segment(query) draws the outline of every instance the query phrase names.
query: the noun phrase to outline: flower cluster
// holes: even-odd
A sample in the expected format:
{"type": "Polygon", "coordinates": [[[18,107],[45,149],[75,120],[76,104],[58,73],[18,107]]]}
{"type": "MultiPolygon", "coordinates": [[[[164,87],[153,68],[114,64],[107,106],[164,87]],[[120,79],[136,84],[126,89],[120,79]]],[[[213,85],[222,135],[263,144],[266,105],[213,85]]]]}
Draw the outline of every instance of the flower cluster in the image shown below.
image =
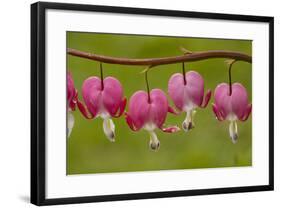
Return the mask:
{"type": "MultiPolygon", "coordinates": [[[[174,110],[169,104],[166,94],[160,89],[147,90],[147,92],[141,90],[134,93],[129,100],[128,111],[125,112],[126,103],[127,101],[123,93],[123,89],[121,84],[116,78],[112,77],[101,78],[94,76],[85,80],[82,87],[82,95],[84,102],[79,101],[77,91],[74,86],[74,82],[69,72],[67,76],[68,126],[68,137],[74,125],[74,118],[71,112],[75,110],[76,104],[84,117],[88,119],[94,119],[100,117],[103,121],[103,131],[107,138],[114,143],[116,135],[114,122],[112,118],[118,118],[124,114],[127,123],[130,129],[134,131],[138,131],[142,129],[146,130],[150,136],[149,147],[153,150],[158,150],[160,146],[160,142],[156,134],[156,130],[159,129],[164,132],[171,133],[181,130],[177,125],[166,126],[165,123],[168,112],[178,116],[183,111],[186,115],[182,125],[182,129],[187,132],[194,127],[194,116],[197,108],[206,108],[211,98],[211,90],[208,90],[204,96],[204,79],[198,72],[192,71],[185,73],[177,73],[172,75],[168,82],[168,94],[171,99],[178,110],[174,110]]],[[[235,143],[238,137],[237,120],[246,121],[250,114],[252,108],[248,101],[247,92],[243,85],[239,83],[230,84],[222,83],[216,87],[214,94],[214,102],[212,107],[216,117],[219,121],[230,120],[229,131],[231,140],[235,143]]]]}

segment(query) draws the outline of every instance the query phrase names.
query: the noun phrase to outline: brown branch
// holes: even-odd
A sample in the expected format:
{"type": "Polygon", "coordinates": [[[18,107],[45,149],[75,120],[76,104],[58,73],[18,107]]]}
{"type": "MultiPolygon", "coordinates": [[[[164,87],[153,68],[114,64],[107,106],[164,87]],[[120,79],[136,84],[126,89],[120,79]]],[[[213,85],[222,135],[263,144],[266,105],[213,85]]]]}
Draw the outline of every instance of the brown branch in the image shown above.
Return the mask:
{"type": "Polygon", "coordinates": [[[207,51],[195,52],[188,54],[170,57],[154,58],[137,59],[129,58],[120,58],[101,55],[88,53],[74,49],[68,48],[67,51],[68,54],[74,56],[83,58],[111,64],[130,65],[140,65],[153,66],[169,64],[187,62],[191,62],[198,61],[206,59],[215,58],[224,58],[233,59],[237,61],[244,61],[252,64],[252,57],[246,54],[238,52],[232,51],[217,50],[207,51]]]}

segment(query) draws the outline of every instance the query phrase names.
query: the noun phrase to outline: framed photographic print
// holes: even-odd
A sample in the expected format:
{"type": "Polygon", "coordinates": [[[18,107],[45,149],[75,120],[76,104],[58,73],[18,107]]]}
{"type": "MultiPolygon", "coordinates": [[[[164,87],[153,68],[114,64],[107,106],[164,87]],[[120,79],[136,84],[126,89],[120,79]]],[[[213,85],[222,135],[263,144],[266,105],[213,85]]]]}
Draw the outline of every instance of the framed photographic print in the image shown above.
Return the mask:
{"type": "Polygon", "coordinates": [[[31,5],[31,203],[38,205],[109,201],[241,192],[273,190],[273,17],[238,15],[150,9],[39,2],[31,5]]]}

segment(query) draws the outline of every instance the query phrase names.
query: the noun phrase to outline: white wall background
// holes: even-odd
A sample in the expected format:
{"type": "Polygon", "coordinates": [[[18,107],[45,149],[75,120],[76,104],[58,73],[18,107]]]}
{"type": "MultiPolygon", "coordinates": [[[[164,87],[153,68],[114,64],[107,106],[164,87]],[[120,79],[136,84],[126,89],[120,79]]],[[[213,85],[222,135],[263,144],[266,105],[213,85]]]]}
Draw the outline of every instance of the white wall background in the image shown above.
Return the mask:
{"type": "MultiPolygon", "coordinates": [[[[30,115],[30,92],[30,4],[35,1],[29,1],[13,0],[15,1],[1,1],[0,14],[1,31],[0,36],[0,138],[0,207],[33,207],[29,202],[29,185],[30,135],[30,115]]],[[[229,1],[219,0],[204,1],[202,0],[190,1],[186,0],[182,1],[178,0],[167,1],[161,0],[137,0],[139,1],[121,0],[117,1],[111,0],[104,0],[82,1],[77,0],[71,2],[76,3],[138,7],[181,10],[209,12],[230,13],[242,14],[275,16],[275,110],[275,192],[262,192],[218,195],[174,198],[127,201],[119,202],[111,202],[91,204],[59,206],[63,207],[99,207],[103,208],[132,207],[138,208],[149,207],[217,207],[215,208],[225,207],[229,208],[236,207],[277,207],[277,204],[281,204],[281,151],[279,151],[281,144],[279,138],[281,135],[281,128],[277,128],[281,123],[281,110],[277,107],[281,105],[281,97],[280,93],[281,73],[278,69],[281,68],[281,62],[279,57],[281,53],[280,41],[281,33],[281,19],[280,6],[277,0],[258,1],[242,0],[229,1]]],[[[60,2],[70,2],[65,0],[60,0],[60,2]]]]}

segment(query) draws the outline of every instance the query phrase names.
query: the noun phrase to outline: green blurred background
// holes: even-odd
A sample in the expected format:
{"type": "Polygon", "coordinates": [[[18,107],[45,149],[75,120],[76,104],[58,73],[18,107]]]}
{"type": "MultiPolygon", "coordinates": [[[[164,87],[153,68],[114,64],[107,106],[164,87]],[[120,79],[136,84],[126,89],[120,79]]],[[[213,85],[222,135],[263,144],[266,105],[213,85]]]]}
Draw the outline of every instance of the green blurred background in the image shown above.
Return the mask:
{"type": "MultiPolygon", "coordinates": [[[[182,131],[172,134],[164,133],[159,130],[155,130],[161,143],[159,152],[150,151],[149,146],[149,134],[144,130],[134,132],[128,127],[123,116],[114,120],[116,128],[116,140],[113,144],[106,138],[103,132],[101,118],[90,120],[84,119],[78,110],[74,111],[75,123],[72,133],[67,142],[67,174],[105,173],[112,172],[160,170],[176,169],[209,168],[241,166],[250,166],[252,162],[252,121],[251,117],[245,122],[238,122],[238,129],[239,135],[237,144],[233,144],[229,136],[228,128],[229,122],[220,122],[216,120],[211,105],[213,97],[206,109],[198,109],[195,118],[195,128],[187,133],[182,131]]],[[[67,32],[67,47],[89,52],[116,57],[143,58],[173,56],[183,54],[178,48],[181,46],[191,51],[220,50],[230,50],[242,52],[251,55],[252,42],[248,40],[235,40],[171,37],[132,35],[67,32]]],[[[114,76],[122,83],[125,95],[128,99],[136,90],[145,90],[144,74],[139,74],[145,67],[103,64],[104,76],[114,76]]],[[[203,76],[205,83],[205,89],[214,89],[220,82],[228,82],[228,71],[224,59],[210,59],[186,64],[186,71],[195,70],[203,76]]],[[[81,89],[83,81],[90,76],[99,76],[99,62],[67,55],[68,68],[72,75],[81,100],[81,89]]],[[[180,63],[155,67],[149,73],[150,89],[159,88],[166,92],[168,80],[174,73],[181,72],[182,67],[180,63]]],[[[233,65],[232,74],[233,82],[240,82],[247,88],[250,103],[252,95],[252,71],[251,64],[243,62],[238,62],[233,65]]],[[[165,123],[180,126],[185,117],[185,113],[178,116],[169,114],[165,123]]],[[[174,106],[169,96],[170,105],[174,106]]]]}

